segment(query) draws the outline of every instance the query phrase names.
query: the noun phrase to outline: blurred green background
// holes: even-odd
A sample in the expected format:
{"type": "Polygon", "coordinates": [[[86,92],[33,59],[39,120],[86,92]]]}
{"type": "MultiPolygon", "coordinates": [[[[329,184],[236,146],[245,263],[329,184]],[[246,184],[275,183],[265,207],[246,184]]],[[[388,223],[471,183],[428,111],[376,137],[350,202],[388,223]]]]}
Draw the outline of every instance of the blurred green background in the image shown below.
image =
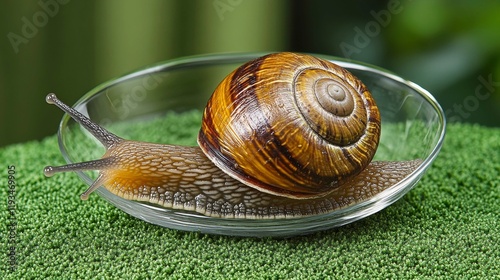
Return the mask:
{"type": "Polygon", "coordinates": [[[184,56],[219,52],[292,51],[318,53],[350,58],[383,67],[428,89],[440,103],[445,111],[449,121],[471,122],[489,126],[500,126],[500,0],[469,0],[449,1],[443,0],[333,1],[203,0],[192,1],[156,0],[143,1],[121,0],[92,1],[72,0],[51,0],[19,1],[9,0],[0,2],[0,35],[0,146],[36,139],[55,134],[62,113],[45,103],[44,98],[47,93],[56,92],[62,100],[72,104],[88,91],[102,82],[157,62],[184,56]]]}

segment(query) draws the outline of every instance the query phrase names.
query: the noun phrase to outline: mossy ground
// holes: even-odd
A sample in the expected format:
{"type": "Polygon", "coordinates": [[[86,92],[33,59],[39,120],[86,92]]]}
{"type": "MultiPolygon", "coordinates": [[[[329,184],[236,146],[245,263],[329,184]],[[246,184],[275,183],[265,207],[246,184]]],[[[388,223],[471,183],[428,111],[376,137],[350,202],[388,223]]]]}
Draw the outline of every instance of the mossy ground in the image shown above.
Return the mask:
{"type": "MultiPolygon", "coordinates": [[[[141,279],[158,278],[181,279],[345,279],[463,278],[491,279],[500,276],[500,129],[461,124],[449,125],[441,153],[417,186],[396,203],[380,212],[350,225],[306,236],[283,239],[237,238],[171,230],[143,222],[126,214],[95,195],[91,195],[88,201],[80,201],[79,194],[87,187],[74,173],[59,174],[52,178],[45,178],[42,171],[46,164],[63,164],[55,135],[38,142],[29,142],[0,148],[0,158],[4,167],[0,197],[0,226],[2,259],[0,273],[2,279],[59,279],[110,278],[141,279]],[[10,225],[12,212],[8,212],[7,165],[16,165],[15,216],[17,224],[13,233],[10,225]],[[8,254],[10,247],[15,247],[15,271],[10,271],[8,254]],[[7,238],[12,233],[15,239],[7,238]]],[[[133,133],[151,133],[149,129],[133,133]]]]}

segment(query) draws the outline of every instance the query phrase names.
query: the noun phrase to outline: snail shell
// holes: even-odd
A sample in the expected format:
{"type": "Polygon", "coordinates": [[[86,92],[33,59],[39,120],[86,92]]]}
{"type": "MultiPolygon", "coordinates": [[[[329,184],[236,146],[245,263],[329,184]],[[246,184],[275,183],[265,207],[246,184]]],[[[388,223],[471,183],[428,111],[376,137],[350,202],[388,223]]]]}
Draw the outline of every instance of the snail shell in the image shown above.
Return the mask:
{"type": "Polygon", "coordinates": [[[281,53],[265,56],[245,64],[226,77],[214,92],[206,107],[198,140],[199,145],[208,157],[221,169],[233,177],[259,190],[280,196],[295,197],[315,197],[330,191],[341,183],[356,175],[368,165],[375,153],[380,138],[380,114],[371,95],[362,82],[344,69],[330,62],[307,55],[288,53],[281,53]]]}
{"type": "Polygon", "coordinates": [[[109,132],[57,99],[53,93],[46,97],[48,103],[54,104],[67,113],[88,130],[107,148],[102,159],[56,167],[47,166],[44,171],[47,176],[66,171],[99,170],[99,177],[80,197],[85,200],[90,193],[102,185],[113,193],[126,199],[144,201],[164,207],[194,211],[210,216],[228,218],[288,218],[326,213],[369,198],[403,179],[419,165],[420,161],[394,162],[370,162],[375,153],[380,135],[380,114],[370,93],[362,83],[346,70],[330,62],[307,55],[290,53],[279,53],[265,56],[244,64],[225,78],[216,89],[206,107],[198,139],[199,147],[185,147],[125,140],[109,132]]]}

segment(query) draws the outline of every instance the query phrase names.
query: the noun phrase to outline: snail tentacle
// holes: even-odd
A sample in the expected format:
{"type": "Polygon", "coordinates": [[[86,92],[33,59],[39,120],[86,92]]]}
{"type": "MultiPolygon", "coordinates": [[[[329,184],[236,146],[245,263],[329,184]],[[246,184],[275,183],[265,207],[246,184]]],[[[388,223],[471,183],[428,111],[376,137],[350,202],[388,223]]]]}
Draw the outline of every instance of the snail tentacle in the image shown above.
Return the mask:
{"type": "Polygon", "coordinates": [[[88,118],[76,110],[72,108],[60,101],[54,93],[49,93],[46,97],[46,103],[55,105],[69,115],[81,125],[84,127],[98,140],[104,145],[106,149],[124,140],[119,137],[93,122],[88,118]]]}

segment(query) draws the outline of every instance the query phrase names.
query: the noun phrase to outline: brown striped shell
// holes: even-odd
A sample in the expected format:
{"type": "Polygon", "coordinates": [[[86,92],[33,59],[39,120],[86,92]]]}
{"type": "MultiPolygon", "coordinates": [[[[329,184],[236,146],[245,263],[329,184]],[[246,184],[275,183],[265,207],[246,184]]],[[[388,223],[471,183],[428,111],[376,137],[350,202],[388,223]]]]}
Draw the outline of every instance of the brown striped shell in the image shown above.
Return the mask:
{"type": "Polygon", "coordinates": [[[198,137],[198,143],[206,155],[221,169],[234,178],[261,191],[281,196],[296,198],[318,197],[327,193],[359,173],[369,164],[374,155],[379,142],[380,130],[380,115],[372,96],[363,83],[350,73],[341,67],[328,61],[307,55],[291,53],[278,53],[268,55],[246,63],[227,76],[216,89],[205,108],[201,130],[198,137]]]}

